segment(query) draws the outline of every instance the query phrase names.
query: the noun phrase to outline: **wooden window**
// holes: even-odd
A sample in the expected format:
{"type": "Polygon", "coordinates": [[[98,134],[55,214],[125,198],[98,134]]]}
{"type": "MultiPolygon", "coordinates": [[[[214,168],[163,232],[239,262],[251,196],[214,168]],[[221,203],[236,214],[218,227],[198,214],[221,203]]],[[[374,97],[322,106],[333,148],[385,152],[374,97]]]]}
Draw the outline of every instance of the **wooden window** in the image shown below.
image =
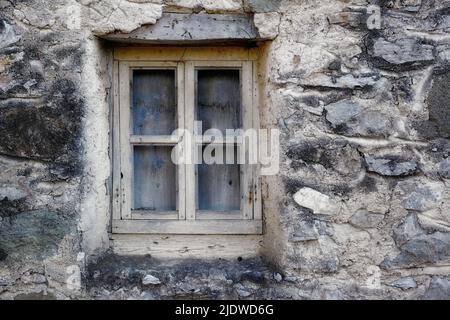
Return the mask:
{"type": "Polygon", "coordinates": [[[235,161],[246,152],[237,138],[231,141],[215,139],[207,133],[214,127],[224,134],[226,129],[259,129],[257,101],[256,68],[256,49],[238,48],[182,48],[178,47],[150,48],[115,48],[114,57],[113,160],[113,212],[112,233],[204,234],[260,234],[262,230],[261,203],[258,171],[259,165],[235,161]],[[225,155],[231,150],[236,157],[230,163],[218,164],[192,163],[175,165],[171,160],[172,147],[183,144],[185,137],[171,134],[178,128],[186,129],[194,138],[191,152],[197,150],[203,154],[213,140],[215,148],[225,155]],[[193,126],[196,121],[202,121],[202,132],[197,132],[193,126]]]}

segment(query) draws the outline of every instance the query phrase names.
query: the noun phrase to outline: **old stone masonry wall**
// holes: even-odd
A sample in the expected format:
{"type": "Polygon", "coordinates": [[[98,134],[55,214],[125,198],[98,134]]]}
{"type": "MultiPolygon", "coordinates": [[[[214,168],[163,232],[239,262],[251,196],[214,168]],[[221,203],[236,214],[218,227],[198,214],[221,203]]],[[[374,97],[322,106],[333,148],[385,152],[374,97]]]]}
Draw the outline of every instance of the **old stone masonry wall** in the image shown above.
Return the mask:
{"type": "Polygon", "coordinates": [[[450,0],[219,0],[0,0],[0,299],[41,298],[143,298],[241,298],[345,299],[358,298],[391,299],[450,299],[450,0]],[[267,56],[263,63],[267,71],[260,113],[263,126],[281,129],[280,174],[263,180],[264,210],[276,212],[265,217],[267,256],[241,261],[183,261],[169,264],[146,257],[121,257],[109,253],[108,229],[110,214],[109,104],[111,88],[109,50],[96,36],[118,31],[127,33],[147,24],[156,24],[164,12],[253,14],[253,21],[262,38],[273,40],[265,44],[267,56]]]}

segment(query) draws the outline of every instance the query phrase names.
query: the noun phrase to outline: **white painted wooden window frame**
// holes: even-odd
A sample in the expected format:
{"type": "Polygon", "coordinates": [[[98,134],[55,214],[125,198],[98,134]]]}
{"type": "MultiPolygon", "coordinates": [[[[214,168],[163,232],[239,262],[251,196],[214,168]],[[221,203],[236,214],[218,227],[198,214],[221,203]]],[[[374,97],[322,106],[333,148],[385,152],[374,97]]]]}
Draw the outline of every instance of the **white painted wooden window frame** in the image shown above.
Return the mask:
{"type": "MultiPolygon", "coordinates": [[[[162,212],[135,210],[131,210],[132,203],[133,169],[132,145],[155,146],[173,146],[184,141],[180,138],[168,135],[131,135],[130,119],[132,70],[139,69],[171,69],[176,71],[176,82],[178,127],[187,129],[193,136],[195,115],[195,70],[203,68],[240,69],[241,81],[242,129],[259,128],[258,95],[256,49],[220,47],[216,48],[205,47],[179,48],[181,47],[147,48],[115,48],[113,69],[114,81],[114,95],[112,121],[113,163],[113,197],[112,232],[134,234],[138,233],[149,234],[262,234],[261,191],[258,164],[240,164],[240,187],[241,201],[240,210],[231,212],[196,211],[196,179],[195,164],[177,165],[177,211],[162,212]]],[[[208,141],[209,137],[203,137],[204,142],[208,141]]]]}

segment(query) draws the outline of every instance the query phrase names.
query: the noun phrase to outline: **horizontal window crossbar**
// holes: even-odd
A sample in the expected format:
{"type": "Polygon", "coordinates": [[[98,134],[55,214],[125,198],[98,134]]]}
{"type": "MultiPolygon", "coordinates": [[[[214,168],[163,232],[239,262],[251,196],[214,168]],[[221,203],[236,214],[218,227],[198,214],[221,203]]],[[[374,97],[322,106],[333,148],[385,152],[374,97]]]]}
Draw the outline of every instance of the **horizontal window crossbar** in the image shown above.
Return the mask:
{"type": "Polygon", "coordinates": [[[148,135],[149,136],[143,135],[131,135],[130,138],[130,143],[134,145],[174,145],[180,142],[181,141],[181,137],[174,135],[156,135],[152,136],[148,135]]]}

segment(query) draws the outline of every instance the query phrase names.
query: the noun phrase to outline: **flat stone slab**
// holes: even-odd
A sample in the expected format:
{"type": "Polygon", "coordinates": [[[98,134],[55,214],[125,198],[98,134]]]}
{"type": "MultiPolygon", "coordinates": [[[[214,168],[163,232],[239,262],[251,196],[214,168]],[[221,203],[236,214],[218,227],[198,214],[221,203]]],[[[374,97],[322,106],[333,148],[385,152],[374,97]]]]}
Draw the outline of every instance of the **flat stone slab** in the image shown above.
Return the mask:
{"type": "Polygon", "coordinates": [[[262,40],[253,22],[253,16],[244,14],[193,14],[171,13],[166,13],[153,25],[145,25],[129,33],[114,33],[98,36],[104,39],[111,41],[141,43],[164,43],[193,42],[228,42],[251,41],[262,40]]]}
{"type": "Polygon", "coordinates": [[[293,197],[295,202],[301,206],[312,210],[314,214],[332,215],[338,213],[340,209],[338,204],[328,196],[308,187],[305,187],[296,192],[293,197]]]}

